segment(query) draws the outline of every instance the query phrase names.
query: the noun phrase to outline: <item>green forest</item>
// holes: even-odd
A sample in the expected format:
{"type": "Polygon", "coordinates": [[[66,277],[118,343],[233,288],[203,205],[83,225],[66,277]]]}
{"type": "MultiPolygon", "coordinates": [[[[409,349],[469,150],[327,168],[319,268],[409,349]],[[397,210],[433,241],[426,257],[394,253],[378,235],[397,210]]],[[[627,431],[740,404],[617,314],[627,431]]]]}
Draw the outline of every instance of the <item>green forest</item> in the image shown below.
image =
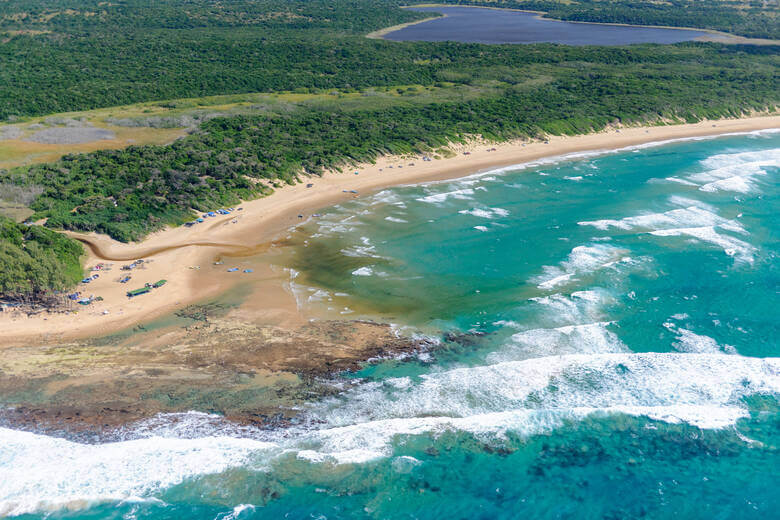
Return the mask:
{"type": "MultiPolygon", "coordinates": [[[[304,89],[341,89],[410,84],[432,85],[437,79],[437,72],[453,64],[460,70],[491,66],[495,51],[447,44],[393,43],[364,38],[366,32],[431,16],[399,8],[401,0],[235,0],[216,3],[203,0],[168,0],[160,2],[129,0],[108,3],[95,0],[8,0],[0,3],[0,33],[5,33],[0,48],[0,119],[120,105],[138,102],[224,94],[304,89]]],[[[735,31],[747,36],[780,37],[777,6],[741,8],[724,1],[700,2],[678,0],[668,3],[581,0],[576,2],[493,0],[462,3],[538,9],[564,19],[692,26],[735,31]]],[[[528,53],[531,60],[540,51],[530,48],[516,53],[528,53]]]]}
{"type": "Polygon", "coordinates": [[[23,295],[28,296],[37,296],[52,290],[61,290],[76,284],[82,277],[82,269],[79,261],[83,251],[81,244],[59,233],[40,226],[29,226],[17,223],[0,215],[0,295],[11,298],[23,295]]]}
{"type": "MultiPolygon", "coordinates": [[[[192,218],[191,208],[203,210],[262,195],[267,184],[252,182],[259,179],[293,182],[300,173],[315,174],[350,162],[371,161],[380,154],[420,152],[477,134],[498,141],[519,137],[532,137],[541,133],[560,134],[586,133],[616,121],[626,124],[672,118],[688,121],[729,116],[774,106],[777,102],[776,55],[746,54],[750,49],[692,44],[663,48],[650,46],[633,50],[550,47],[538,51],[534,61],[558,61],[557,67],[526,67],[528,75],[535,70],[558,75],[543,82],[508,84],[497,93],[465,101],[392,106],[379,109],[342,110],[337,103],[330,109],[304,107],[288,112],[212,119],[202,124],[199,131],[168,146],[148,146],[67,156],[57,163],[38,165],[6,173],[6,182],[42,186],[46,190],[32,204],[34,219],[47,218],[48,227],[106,233],[119,240],[135,240],[164,225],[181,223],[192,218]]],[[[497,51],[505,64],[516,57],[521,71],[529,55],[509,46],[497,51]]],[[[460,74],[473,83],[486,78],[471,77],[468,67],[460,74]]]]}
{"type": "MultiPolygon", "coordinates": [[[[152,2],[129,0],[117,2],[10,0],[0,3],[0,31],[7,34],[0,47],[0,119],[13,120],[30,116],[148,101],[247,92],[313,92],[333,94],[331,103],[281,103],[251,114],[211,118],[193,132],[167,146],[139,146],[67,156],[56,162],[0,171],[0,184],[36,194],[29,206],[48,228],[101,232],[123,241],[136,240],[165,225],[177,225],[193,219],[193,210],[202,211],[262,196],[278,182],[294,182],[303,174],[313,175],[383,155],[427,152],[477,135],[496,141],[549,134],[583,134],[613,123],[631,124],[727,117],[777,108],[779,47],[704,43],[618,47],[572,47],[557,45],[494,45],[412,42],[399,43],[364,38],[366,32],[430,15],[397,8],[398,2],[375,0],[279,0],[207,2],[201,0],[152,2]],[[377,89],[396,88],[396,97],[377,97],[377,89]],[[356,94],[349,102],[340,100],[344,93],[356,94]]],[[[22,226],[3,219],[0,295],[63,289],[79,279],[80,244],[39,226],[22,226]]],[[[607,4],[642,10],[633,2],[578,2],[566,6],[592,7],[591,16],[607,4]]],[[[708,26],[720,29],[714,10],[708,26]]]]}

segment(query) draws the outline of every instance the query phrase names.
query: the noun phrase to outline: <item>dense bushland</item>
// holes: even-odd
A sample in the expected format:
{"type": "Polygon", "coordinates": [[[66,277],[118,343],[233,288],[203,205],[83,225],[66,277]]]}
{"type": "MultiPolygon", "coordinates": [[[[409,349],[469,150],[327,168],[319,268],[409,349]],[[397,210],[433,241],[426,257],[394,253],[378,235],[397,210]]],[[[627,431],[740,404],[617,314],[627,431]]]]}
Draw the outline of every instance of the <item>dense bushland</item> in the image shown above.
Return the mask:
{"type": "Polygon", "coordinates": [[[59,233],[40,226],[28,226],[16,223],[0,215],[0,295],[13,298],[20,295],[35,296],[53,290],[61,290],[73,285],[83,276],[79,260],[84,251],[81,244],[59,233]]]}
{"type": "MultiPolygon", "coordinates": [[[[542,69],[558,76],[544,82],[507,84],[498,93],[468,100],[342,110],[337,103],[328,109],[303,106],[288,112],[210,119],[196,132],[167,146],[148,146],[67,156],[56,163],[17,169],[0,176],[2,182],[45,187],[45,192],[30,205],[52,227],[106,233],[120,240],[134,240],[167,224],[177,224],[192,218],[192,208],[199,211],[259,196],[269,189],[267,181],[293,182],[300,173],[315,174],[353,162],[371,161],[382,154],[419,152],[478,135],[497,141],[546,133],[561,134],[585,133],[615,122],[626,124],[670,118],[687,121],[732,116],[776,106],[778,99],[777,56],[764,53],[748,54],[757,49],[691,44],[672,47],[645,46],[631,50],[578,49],[548,46],[520,55],[523,59],[560,62],[558,66],[542,69]]],[[[503,49],[505,57],[512,57],[513,49],[503,49]]],[[[466,56],[480,45],[464,48],[466,56]]]]}
{"type": "MultiPolygon", "coordinates": [[[[431,85],[448,74],[455,80],[472,78],[497,65],[516,66],[536,60],[566,59],[566,53],[552,54],[536,46],[507,49],[440,43],[396,43],[363,38],[371,30],[432,15],[397,8],[401,0],[237,0],[217,3],[205,0],[125,1],[108,3],[95,0],[10,0],[0,3],[0,32],[7,31],[0,49],[0,119],[151,101],[221,94],[306,89],[342,89],[411,84],[431,85]]],[[[731,3],[676,0],[668,3],[582,0],[565,4],[553,1],[491,0],[484,2],[474,1],[469,3],[548,10],[550,15],[567,19],[695,26],[731,30],[748,23],[765,28],[741,32],[753,36],[778,36],[777,9],[770,6],[739,11],[731,3]],[[704,18],[721,21],[697,23],[704,18]]]]}

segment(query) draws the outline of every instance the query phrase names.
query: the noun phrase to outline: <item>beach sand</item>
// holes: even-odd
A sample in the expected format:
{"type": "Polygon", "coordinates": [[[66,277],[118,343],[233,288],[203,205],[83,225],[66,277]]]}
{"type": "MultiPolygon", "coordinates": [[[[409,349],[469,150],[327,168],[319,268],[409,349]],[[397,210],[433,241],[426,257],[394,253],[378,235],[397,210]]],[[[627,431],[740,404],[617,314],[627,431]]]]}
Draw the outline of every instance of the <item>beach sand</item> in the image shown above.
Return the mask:
{"type": "Polygon", "coordinates": [[[286,274],[272,270],[270,265],[253,266],[254,273],[227,272],[227,268],[240,265],[230,261],[235,257],[256,255],[269,248],[272,241],[322,208],[387,187],[460,177],[486,170],[534,161],[543,158],[589,151],[608,150],[659,141],[780,128],[780,115],[771,115],[730,120],[705,121],[693,124],[612,129],[597,133],[571,137],[551,137],[546,141],[459,145],[452,147],[453,157],[424,161],[419,157],[383,157],[374,164],[357,166],[307,179],[300,184],[282,187],[266,197],[241,204],[242,210],[212,218],[192,227],[169,228],[152,234],[140,243],[123,244],[100,234],[69,234],[88,243],[87,268],[101,262],[113,264],[110,271],[98,271],[100,277],[88,285],[78,287],[83,296],[103,296],[103,301],[87,306],[74,305],[76,313],[41,313],[31,317],[17,312],[0,313],[0,345],[43,343],[108,334],[169,313],[192,303],[213,298],[238,285],[253,284],[252,299],[239,310],[258,321],[283,326],[299,325],[307,320],[298,311],[294,297],[285,290],[286,274]],[[166,286],[129,300],[124,293],[161,279],[167,280],[166,286]],[[145,260],[143,267],[130,272],[133,280],[123,285],[117,281],[127,271],[120,271],[120,266],[140,258],[145,260]],[[213,265],[217,258],[222,258],[225,264],[213,265]],[[357,194],[344,192],[355,189],[357,194]]]}

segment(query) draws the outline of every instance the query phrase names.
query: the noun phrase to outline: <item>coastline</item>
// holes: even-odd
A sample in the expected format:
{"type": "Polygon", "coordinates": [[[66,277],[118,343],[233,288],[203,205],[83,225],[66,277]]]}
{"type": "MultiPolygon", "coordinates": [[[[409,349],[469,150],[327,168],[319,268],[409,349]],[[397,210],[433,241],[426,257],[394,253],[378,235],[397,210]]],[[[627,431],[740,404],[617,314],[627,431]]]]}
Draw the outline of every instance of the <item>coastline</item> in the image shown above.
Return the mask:
{"type": "Polygon", "coordinates": [[[106,335],[171,313],[188,305],[215,297],[236,286],[250,284],[255,288],[251,300],[241,311],[250,318],[285,327],[299,326],[308,320],[298,309],[294,298],[285,288],[286,278],[269,264],[253,265],[254,273],[227,272],[231,258],[257,255],[268,249],[278,237],[322,208],[393,186],[457,178],[487,170],[508,167],[547,158],[587,152],[608,151],[650,143],[780,128],[780,114],[665,126],[628,127],[569,137],[553,136],[546,141],[517,141],[499,144],[477,142],[452,146],[453,156],[424,162],[418,157],[383,156],[376,163],[345,168],[345,173],[333,172],[278,189],[270,196],[242,203],[242,211],[214,218],[190,228],[169,228],[152,234],[140,243],[123,244],[103,235],[68,233],[88,244],[85,266],[90,267],[99,262],[113,262],[113,268],[91,284],[78,288],[86,294],[102,296],[104,300],[80,309],[78,313],[41,313],[31,317],[12,313],[0,313],[0,338],[5,347],[106,335]],[[144,268],[132,272],[133,280],[127,284],[118,283],[120,264],[139,258],[145,259],[144,268]],[[166,278],[167,284],[149,294],[132,299],[126,298],[124,292],[166,278]],[[214,265],[214,260],[225,256],[225,265],[214,265]],[[344,191],[357,190],[357,195],[344,191]]]}
{"type": "Polygon", "coordinates": [[[426,18],[419,20],[396,25],[377,30],[372,32],[365,35],[366,38],[373,39],[385,39],[384,36],[388,34],[405,28],[411,26],[430,21],[447,17],[446,13],[445,15],[439,16],[435,16],[426,18]]]}

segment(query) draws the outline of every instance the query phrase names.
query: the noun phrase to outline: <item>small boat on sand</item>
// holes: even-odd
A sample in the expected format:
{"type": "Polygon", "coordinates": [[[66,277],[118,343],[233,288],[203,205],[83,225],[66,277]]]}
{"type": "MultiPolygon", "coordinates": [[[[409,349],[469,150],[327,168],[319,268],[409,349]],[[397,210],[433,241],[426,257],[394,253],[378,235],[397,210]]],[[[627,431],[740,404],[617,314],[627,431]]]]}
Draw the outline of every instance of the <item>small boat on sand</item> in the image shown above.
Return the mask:
{"type": "Polygon", "coordinates": [[[146,286],[139,289],[128,291],[126,294],[128,298],[133,298],[133,297],[148,293],[151,291],[151,287],[146,286]]]}

